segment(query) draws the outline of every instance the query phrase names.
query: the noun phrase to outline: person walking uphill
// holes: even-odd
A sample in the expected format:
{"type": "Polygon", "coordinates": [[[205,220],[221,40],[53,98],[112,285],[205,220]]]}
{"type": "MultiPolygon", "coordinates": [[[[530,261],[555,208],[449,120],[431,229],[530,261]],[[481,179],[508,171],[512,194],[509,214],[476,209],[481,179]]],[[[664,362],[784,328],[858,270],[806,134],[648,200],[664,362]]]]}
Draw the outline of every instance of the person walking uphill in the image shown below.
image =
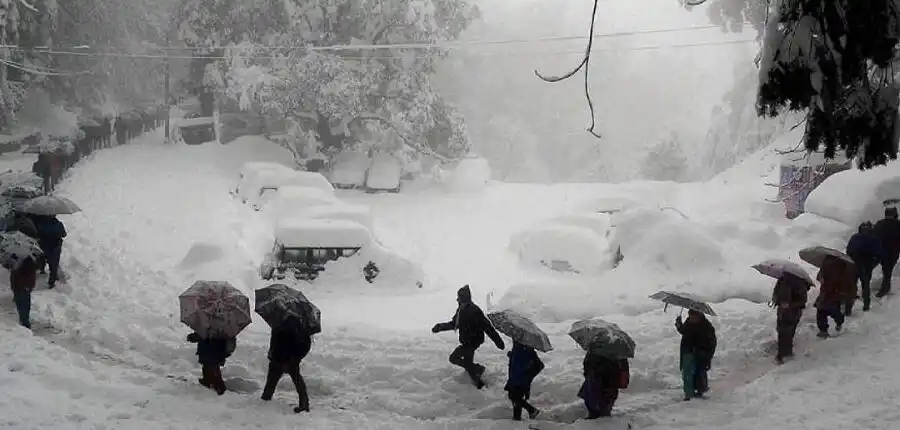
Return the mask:
{"type": "Polygon", "coordinates": [[[778,280],[774,288],[772,298],[772,305],[776,308],[777,316],[776,322],[777,336],[777,351],[776,360],[779,364],[783,363],[785,358],[793,357],[793,349],[794,337],[808,299],[808,291],[812,286],[809,281],[786,271],[778,280]]]}
{"type": "Polygon", "coordinates": [[[680,366],[682,374],[684,395],[684,400],[688,401],[695,397],[701,397],[709,390],[707,373],[711,366],[712,359],[717,345],[717,340],[714,328],[703,313],[693,310],[689,310],[687,319],[683,323],[680,316],[676,319],[675,328],[682,336],[680,347],[680,366]]]}
{"type": "Polygon", "coordinates": [[[310,408],[306,384],[300,372],[300,364],[310,351],[312,343],[312,335],[302,329],[300,324],[289,324],[272,329],[268,357],[270,361],[266,381],[261,398],[265,401],[271,400],[278,383],[286,372],[293,382],[299,398],[299,405],[293,409],[295,413],[304,412],[309,412],[310,408]]]}
{"type": "Polygon", "coordinates": [[[47,216],[35,215],[34,219],[39,237],[39,244],[45,256],[45,259],[50,271],[49,275],[48,284],[50,289],[54,288],[59,278],[59,265],[61,256],[63,241],[67,234],[65,227],[57,217],[53,216],[47,216]]]}
{"type": "Polygon", "coordinates": [[[10,270],[10,283],[16,308],[19,318],[20,324],[26,328],[31,329],[30,317],[31,299],[31,294],[35,287],[37,275],[37,264],[34,258],[28,257],[21,262],[19,266],[10,270]]]}
{"type": "Polygon", "coordinates": [[[472,302],[469,285],[466,285],[458,290],[457,295],[458,308],[451,321],[437,324],[432,328],[432,333],[438,333],[446,331],[455,330],[459,331],[459,340],[460,344],[451,354],[449,358],[450,363],[463,368],[468,374],[477,388],[481,389],[484,385],[482,377],[485,370],[484,366],[474,363],[474,354],[484,341],[485,333],[494,342],[498,349],[505,349],[504,342],[480,308],[472,302]]]}
{"type": "Polygon", "coordinates": [[[845,320],[841,307],[850,297],[852,288],[855,295],[856,274],[854,264],[829,256],[824,261],[817,277],[820,282],[820,293],[816,300],[815,305],[817,309],[816,319],[819,332],[817,336],[821,338],[829,337],[828,317],[832,318],[836,323],[835,331],[840,331],[845,320]]]}
{"type": "Polygon", "coordinates": [[[887,208],[883,219],[878,221],[874,227],[875,234],[880,239],[883,251],[881,263],[883,274],[882,284],[879,291],[876,293],[876,297],[880,298],[890,293],[891,287],[891,279],[894,268],[900,258],[900,220],[898,220],[898,212],[897,208],[887,208]]]}
{"type": "Polygon", "coordinates": [[[514,341],[511,351],[507,354],[509,358],[509,374],[507,383],[505,387],[513,407],[513,420],[521,421],[523,409],[528,412],[529,418],[534,419],[540,414],[539,410],[527,402],[530,397],[530,391],[533,380],[544,368],[544,364],[539,358],[534,348],[525,345],[514,341]]]}
{"type": "MultiPolygon", "coordinates": [[[[861,286],[861,292],[863,304],[863,311],[869,311],[871,302],[871,293],[870,284],[874,268],[882,261],[884,256],[880,240],[874,233],[874,226],[869,222],[865,222],[859,225],[858,232],[851,236],[846,247],[846,252],[853,260],[857,268],[857,276],[861,286]]],[[[850,315],[852,308],[852,300],[846,311],[846,315],[850,315]]]]}
{"type": "Polygon", "coordinates": [[[218,395],[222,395],[227,391],[221,371],[221,367],[225,365],[225,361],[234,351],[236,347],[236,338],[214,338],[206,339],[202,338],[196,333],[192,333],[187,336],[187,341],[193,343],[197,343],[197,350],[198,360],[202,367],[202,377],[198,382],[205,387],[214,389],[218,395]]]}

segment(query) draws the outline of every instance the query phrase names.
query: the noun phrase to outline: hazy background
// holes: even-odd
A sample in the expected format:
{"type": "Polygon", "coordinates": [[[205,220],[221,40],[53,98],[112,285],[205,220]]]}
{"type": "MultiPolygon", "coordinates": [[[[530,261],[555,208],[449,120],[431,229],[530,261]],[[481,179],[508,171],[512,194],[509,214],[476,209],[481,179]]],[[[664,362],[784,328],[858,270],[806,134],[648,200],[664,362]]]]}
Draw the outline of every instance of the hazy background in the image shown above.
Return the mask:
{"type": "MultiPolygon", "coordinates": [[[[758,49],[755,42],[707,46],[677,47],[672,45],[752,40],[756,33],[750,28],[740,34],[726,33],[711,24],[702,6],[686,12],[675,0],[600,0],[594,34],[603,34],[675,29],[685,30],[652,34],[619,35],[595,39],[591,61],[590,86],[601,140],[593,137],[585,131],[590,124],[582,73],[564,82],[552,84],[539,80],[532,71],[536,68],[546,75],[560,75],[579,64],[587,39],[474,46],[456,50],[442,66],[436,78],[442,90],[463,108],[475,151],[491,159],[497,179],[513,181],[619,181],[639,178],[649,149],[666,139],[675,141],[689,162],[683,181],[708,177],[713,170],[722,170],[721,162],[709,161],[715,145],[731,145],[727,138],[709,138],[710,127],[722,129],[716,135],[731,134],[742,125],[710,120],[714,107],[723,103],[723,96],[734,88],[736,79],[754,71],[753,59],[758,49]]],[[[464,35],[463,40],[501,40],[588,35],[593,0],[482,0],[478,3],[483,15],[464,35]]],[[[745,82],[741,91],[750,95],[742,104],[752,107],[753,85],[745,82]]],[[[754,121],[752,114],[743,122],[754,121]]]]}

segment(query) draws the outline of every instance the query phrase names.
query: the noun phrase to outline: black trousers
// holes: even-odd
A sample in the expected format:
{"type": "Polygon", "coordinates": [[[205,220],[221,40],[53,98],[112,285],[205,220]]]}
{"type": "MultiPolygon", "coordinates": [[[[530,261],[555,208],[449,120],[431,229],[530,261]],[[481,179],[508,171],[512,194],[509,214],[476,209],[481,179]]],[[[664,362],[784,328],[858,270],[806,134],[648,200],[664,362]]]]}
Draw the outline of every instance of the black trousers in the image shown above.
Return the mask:
{"type": "Polygon", "coordinates": [[[892,274],[897,263],[897,259],[890,259],[892,260],[882,262],[882,267],[883,275],[882,284],[880,290],[878,294],[882,296],[890,292],[891,288],[891,280],[892,274]]]}
{"type": "Polygon", "coordinates": [[[270,361],[265,385],[262,396],[263,401],[271,399],[280,380],[284,374],[288,374],[294,385],[299,398],[299,404],[298,409],[302,411],[309,411],[309,401],[306,384],[300,373],[300,359],[284,363],[274,362],[270,361]]]}
{"type": "Polygon", "coordinates": [[[778,309],[776,326],[778,335],[777,344],[778,349],[777,356],[781,358],[793,356],[793,346],[795,334],[802,314],[802,309],[778,309]]]}
{"type": "Polygon", "coordinates": [[[530,414],[534,412],[536,408],[529,404],[526,400],[527,395],[530,390],[528,387],[508,387],[508,399],[512,402],[513,410],[513,419],[520,420],[522,416],[523,409],[530,414]]]}
{"type": "Polygon", "coordinates": [[[449,361],[450,363],[463,368],[468,374],[475,384],[479,384],[481,381],[481,376],[484,371],[484,367],[478,364],[474,363],[474,355],[479,346],[467,345],[460,344],[449,356],[449,361]]]}

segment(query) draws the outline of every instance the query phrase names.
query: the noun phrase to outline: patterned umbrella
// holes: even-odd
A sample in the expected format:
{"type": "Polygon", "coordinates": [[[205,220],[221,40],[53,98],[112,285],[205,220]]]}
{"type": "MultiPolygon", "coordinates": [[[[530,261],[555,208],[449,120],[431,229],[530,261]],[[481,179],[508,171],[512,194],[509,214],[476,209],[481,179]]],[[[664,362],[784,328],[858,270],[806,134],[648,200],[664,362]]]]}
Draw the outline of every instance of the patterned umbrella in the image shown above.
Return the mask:
{"type": "Polygon", "coordinates": [[[846,254],[838,250],[832,248],[821,246],[807,247],[799,251],[799,255],[801,259],[814,266],[821,268],[824,262],[827,257],[834,257],[846,263],[853,263],[853,260],[846,254]]]}
{"type": "Polygon", "coordinates": [[[575,321],[568,334],[586,351],[591,351],[596,354],[614,359],[627,358],[633,358],[636,345],[629,335],[616,325],[598,318],[575,321]]]}
{"type": "Polygon", "coordinates": [[[273,328],[286,324],[292,319],[298,321],[305,331],[311,334],[321,333],[321,314],[319,309],[313,304],[299,291],[282,284],[274,284],[255,291],[255,311],[273,328]]]}
{"type": "Polygon", "coordinates": [[[18,231],[14,231],[0,234],[0,265],[8,269],[16,269],[26,258],[30,257],[36,260],[42,255],[41,249],[36,241],[32,238],[18,231]]]}
{"type": "Polygon", "coordinates": [[[191,328],[202,338],[229,338],[236,337],[251,321],[249,298],[242,293],[228,282],[218,281],[197,281],[179,296],[181,315],[181,321],[191,328]]]}
{"type": "Polygon", "coordinates": [[[789,273],[797,277],[806,281],[810,284],[814,284],[814,282],[809,274],[798,264],[788,260],[780,259],[769,259],[753,266],[751,266],[762,274],[779,280],[785,273],[789,273]]]}
{"type": "Polygon", "coordinates": [[[546,333],[526,317],[512,310],[502,310],[504,311],[495,312],[488,314],[487,317],[498,331],[507,335],[515,341],[543,352],[547,352],[553,349],[546,333]]]}
{"type": "Polygon", "coordinates": [[[650,296],[650,298],[658,300],[669,305],[669,304],[687,309],[694,310],[708,315],[715,316],[716,314],[708,304],[696,297],[687,293],[664,291],[660,291],[650,296]]]}
{"type": "Polygon", "coordinates": [[[33,198],[22,204],[22,212],[38,215],[46,215],[48,216],[64,214],[72,214],[82,211],[75,203],[68,199],[63,197],[50,195],[33,198]]]}

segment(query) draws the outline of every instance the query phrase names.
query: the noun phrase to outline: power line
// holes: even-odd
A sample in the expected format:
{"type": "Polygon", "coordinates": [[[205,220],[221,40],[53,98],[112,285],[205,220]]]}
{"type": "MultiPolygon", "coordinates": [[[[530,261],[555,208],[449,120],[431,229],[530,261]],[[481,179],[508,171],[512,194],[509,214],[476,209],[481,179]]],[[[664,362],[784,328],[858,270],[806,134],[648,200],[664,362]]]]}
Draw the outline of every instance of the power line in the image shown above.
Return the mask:
{"type": "MultiPolygon", "coordinates": [[[[303,46],[281,45],[269,46],[253,45],[255,48],[269,50],[341,51],[365,50],[400,49],[457,49],[475,46],[482,46],[516,44],[532,44],[537,43],[585,40],[592,36],[576,36],[553,36],[531,39],[472,40],[447,41],[431,43],[427,42],[419,42],[384,44],[340,44],[323,46],[307,45],[303,46]]],[[[617,32],[611,33],[593,34],[594,38],[604,39],[630,36],[718,29],[722,27],[713,25],[691,27],[617,32]]],[[[17,51],[41,53],[54,52],[76,52],[86,54],[93,54],[98,52],[72,51],[76,49],[90,49],[90,45],[77,45],[62,51],[55,51],[50,47],[23,47],[16,45],[0,45],[0,48],[6,48],[17,51]]],[[[161,47],[153,48],[154,51],[179,51],[195,49],[220,50],[231,49],[238,47],[234,45],[227,46],[220,45],[216,46],[184,47],[161,47]]]]}
{"type": "Polygon", "coordinates": [[[91,71],[69,72],[65,72],[53,71],[49,69],[43,70],[27,66],[27,65],[0,58],[0,64],[2,64],[27,73],[45,76],[71,76],[89,74],[93,73],[91,71]]]}

